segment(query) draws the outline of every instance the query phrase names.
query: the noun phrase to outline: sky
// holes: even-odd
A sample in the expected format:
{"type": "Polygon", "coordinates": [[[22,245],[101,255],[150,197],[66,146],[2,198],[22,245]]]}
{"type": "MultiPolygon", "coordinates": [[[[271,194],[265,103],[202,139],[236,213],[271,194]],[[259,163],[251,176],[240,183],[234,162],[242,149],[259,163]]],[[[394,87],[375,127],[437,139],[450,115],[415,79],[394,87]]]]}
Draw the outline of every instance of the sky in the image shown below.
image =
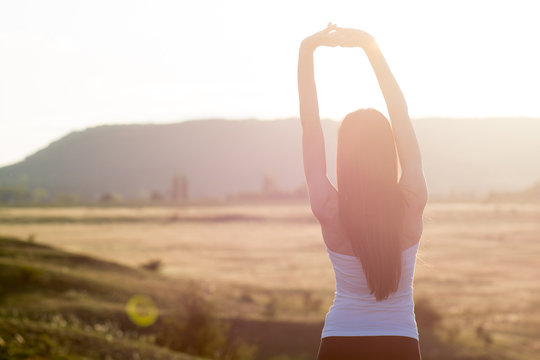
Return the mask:
{"type": "MultiPolygon", "coordinates": [[[[303,38],[324,28],[329,21],[341,26],[363,29],[375,37],[406,97],[411,117],[540,117],[539,95],[540,91],[540,23],[537,18],[536,1],[385,1],[381,0],[349,1],[239,1],[235,0],[161,1],[112,0],[102,1],[54,0],[46,1],[0,0],[0,167],[17,162],[70,132],[104,124],[135,123],[165,123],[210,118],[239,119],[273,119],[299,116],[296,76],[298,48],[303,38]]],[[[315,52],[315,68],[321,117],[339,120],[347,113],[358,108],[371,106],[385,112],[385,105],[366,57],[360,49],[320,48],[315,52]]]]}

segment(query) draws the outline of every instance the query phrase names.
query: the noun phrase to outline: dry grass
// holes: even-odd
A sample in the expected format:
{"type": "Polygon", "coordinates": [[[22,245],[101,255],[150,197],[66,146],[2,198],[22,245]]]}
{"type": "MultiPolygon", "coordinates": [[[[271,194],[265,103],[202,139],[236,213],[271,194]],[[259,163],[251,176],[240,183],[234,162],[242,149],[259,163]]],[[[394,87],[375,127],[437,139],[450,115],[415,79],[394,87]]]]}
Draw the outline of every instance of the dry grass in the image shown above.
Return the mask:
{"type": "MultiPolygon", "coordinates": [[[[322,241],[319,227],[304,204],[297,205],[201,206],[170,208],[108,208],[0,209],[0,234],[26,237],[33,234],[38,242],[54,245],[72,251],[85,253],[131,265],[137,265],[159,258],[163,263],[163,272],[169,275],[193,277],[217,286],[245,285],[274,289],[296,289],[313,290],[323,294],[324,302],[321,308],[321,319],[332,300],[334,288],[333,272],[322,241]],[[84,222],[91,219],[120,218],[118,222],[84,222]],[[50,219],[45,223],[38,222],[43,216],[50,219]],[[29,223],[19,222],[25,217],[29,223]]],[[[540,252],[540,205],[508,204],[504,205],[473,203],[454,204],[432,203],[426,209],[424,231],[416,270],[415,296],[428,298],[443,315],[446,326],[457,330],[443,336],[465,338],[487,334],[495,346],[500,346],[506,357],[514,359],[534,359],[540,351],[540,297],[540,270],[538,259],[540,252]]]]}

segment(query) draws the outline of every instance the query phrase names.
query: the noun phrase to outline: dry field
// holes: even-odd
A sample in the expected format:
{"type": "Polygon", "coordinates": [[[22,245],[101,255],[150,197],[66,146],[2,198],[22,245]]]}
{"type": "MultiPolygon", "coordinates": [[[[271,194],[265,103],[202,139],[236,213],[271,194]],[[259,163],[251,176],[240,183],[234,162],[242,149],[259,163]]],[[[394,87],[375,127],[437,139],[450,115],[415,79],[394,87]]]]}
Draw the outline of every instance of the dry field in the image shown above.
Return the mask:
{"type": "MultiPolygon", "coordinates": [[[[0,235],[31,236],[38,242],[131,265],[138,265],[157,258],[164,263],[163,272],[168,275],[195,278],[214,286],[223,288],[243,285],[272,289],[303,289],[321,293],[324,300],[320,315],[321,320],[331,303],[334,289],[333,274],[318,227],[306,204],[269,205],[199,206],[147,208],[0,208],[0,235]]],[[[415,279],[415,298],[427,298],[442,315],[449,331],[444,336],[464,339],[481,336],[509,359],[535,359],[540,350],[540,234],[540,205],[472,203],[430,203],[425,211],[424,234],[421,241],[415,279]]]]}

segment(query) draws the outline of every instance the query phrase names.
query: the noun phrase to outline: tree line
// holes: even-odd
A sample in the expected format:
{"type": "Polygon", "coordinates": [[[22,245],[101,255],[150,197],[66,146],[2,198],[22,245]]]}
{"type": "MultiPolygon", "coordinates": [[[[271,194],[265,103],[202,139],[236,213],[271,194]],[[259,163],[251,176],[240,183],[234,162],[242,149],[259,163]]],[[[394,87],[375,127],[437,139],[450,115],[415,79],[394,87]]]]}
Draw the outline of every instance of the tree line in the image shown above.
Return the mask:
{"type": "MultiPolygon", "coordinates": [[[[189,181],[186,175],[177,174],[172,177],[169,190],[155,190],[145,191],[143,195],[127,197],[117,192],[106,190],[94,198],[71,191],[53,193],[42,187],[36,187],[32,188],[24,184],[12,185],[0,185],[0,206],[49,205],[67,206],[72,205],[134,205],[157,204],[177,204],[188,203],[192,200],[189,193],[189,181]]],[[[231,201],[275,199],[307,199],[307,188],[305,184],[301,184],[293,190],[285,190],[280,188],[275,177],[269,174],[264,173],[259,191],[243,191],[230,194],[224,199],[231,201]]]]}

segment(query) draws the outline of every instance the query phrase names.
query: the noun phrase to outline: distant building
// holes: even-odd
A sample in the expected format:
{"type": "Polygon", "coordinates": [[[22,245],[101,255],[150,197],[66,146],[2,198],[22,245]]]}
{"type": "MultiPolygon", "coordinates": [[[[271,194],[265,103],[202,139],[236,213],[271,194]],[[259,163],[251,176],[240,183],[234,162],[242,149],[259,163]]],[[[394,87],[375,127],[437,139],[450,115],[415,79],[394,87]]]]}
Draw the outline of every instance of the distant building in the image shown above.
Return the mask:
{"type": "Polygon", "coordinates": [[[172,180],[171,197],[172,201],[179,202],[188,200],[188,181],[186,175],[175,175],[172,180]]]}

